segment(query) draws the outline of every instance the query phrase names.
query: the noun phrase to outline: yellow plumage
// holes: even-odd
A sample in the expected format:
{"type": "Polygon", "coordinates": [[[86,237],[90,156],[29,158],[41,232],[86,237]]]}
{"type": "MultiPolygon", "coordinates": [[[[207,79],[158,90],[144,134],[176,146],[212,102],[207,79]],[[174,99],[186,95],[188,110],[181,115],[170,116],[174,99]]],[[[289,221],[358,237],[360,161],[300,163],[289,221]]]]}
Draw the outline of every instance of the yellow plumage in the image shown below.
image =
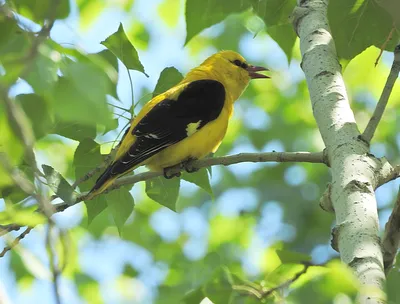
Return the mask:
{"type": "Polygon", "coordinates": [[[270,78],[255,72],[268,69],[248,65],[243,57],[234,51],[222,51],[211,56],[199,66],[191,70],[180,83],[163,93],[157,96],[145,105],[134,120],[119,146],[114,161],[97,181],[87,198],[88,200],[107,189],[118,177],[131,171],[140,166],[145,165],[151,170],[158,171],[190,159],[200,159],[217,150],[226,133],[229,120],[233,112],[233,104],[240,96],[252,78],[270,78]]]}

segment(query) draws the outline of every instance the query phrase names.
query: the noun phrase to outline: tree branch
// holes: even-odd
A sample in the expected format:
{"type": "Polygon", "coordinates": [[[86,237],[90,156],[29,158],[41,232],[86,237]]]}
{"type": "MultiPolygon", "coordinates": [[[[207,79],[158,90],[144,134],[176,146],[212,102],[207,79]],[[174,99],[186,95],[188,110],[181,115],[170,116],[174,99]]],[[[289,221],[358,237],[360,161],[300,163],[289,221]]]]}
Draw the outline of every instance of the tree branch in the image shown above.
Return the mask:
{"type": "Polygon", "coordinates": [[[400,240],[400,187],[395,204],[394,208],[388,221],[385,226],[385,230],[382,243],[383,259],[384,263],[384,267],[386,275],[389,273],[392,268],[398,251],[400,240]]]}
{"type": "MultiPolygon", "coordinates": [[[[327,164],[326,156],[324,152],[317,152],[313,153],[307,152],[268,152],[264,153],[242,153],[234,155],[197,160],[192,162],[191,164],[194,169],[199,169],[212,166],[219,165],[227,166],[240,163],[249,162],[259,163],[262,162],[302,162],[327,164]]],[[[117,179],[112,187],[100,195],[104,194],[119,188],[125,185],[133,185],[136,183],[164,176],[162,172],[146,172],[135,175],[127,176],[117,179]]],[[[63,203],[55,204],[53,213],[61,212],[72,206],[77,204],[84,200],[88,193],[81,193],[72,204],[63,203]]],[[[0,226],[0,236],[6,234],[7,232],[19,230],[21,226],[14,224],[0,226]]],[[[182,168],[178,165],[170,169],[173,173],[181,172],[182,168]]]]}
{"type": "Polygon", "coordinates": [[[280,284],[275,287],[262,292],[261,294],[261,298],[265,298],[269,296],[274,292],[281,289],[288,287],[289,285],[293,283],[297,280],[304,274],[306,273],[310,266],[318,266],[313,264],[309,262],[303,262],[303,269],[295,274],[292,278],[280,284]]]}
{"type": "Polygon", "coordinates": [[[2,252],[0,252],[0,259],[2,256],[3,258],[5,254],[17,245],[18,245],[21,240],[27,235],[30,233],[33,228],[34,227],[27,227],[23,233],[21,234],[10,243],[11,244],[3,248],[2,252]]]}
{"type": "Polygon", "coordinates": [[[326,147],[332,174],[332,181],[330,189],[330,198],[335,211],[336,218],[338,247],[342,261],[351,267],[360,281],[361,285],[358,302],[372,304],[384,304],[384,282],[385,278],[381,248],[378,234],[379,230],[377,207],[374,189],[377,182],[377,173],[381,167],[381,161],[369,154],[369,147],[359,138],[360,134],[350,106],[337,55],[334,41],[331,34],[327,17],[328,0],[298,0],[298,4],[293,13],[293,24],[300,39],[300,47],[302,58],[301,66],[305,74],[309,90],[313,113],[326,147]]]}
{"type": "Polygon", "coordinates": [[[400,45],[397,45],[394,51],[394,57],[391,69],[384,88],[381,95],[377,105],[373,114],[367,125],[366,129],[362,135],[362,139],[369,144],[375,132],[382,117],[392,91],[394,85],[396,81],[400,71],[400,45]]]}

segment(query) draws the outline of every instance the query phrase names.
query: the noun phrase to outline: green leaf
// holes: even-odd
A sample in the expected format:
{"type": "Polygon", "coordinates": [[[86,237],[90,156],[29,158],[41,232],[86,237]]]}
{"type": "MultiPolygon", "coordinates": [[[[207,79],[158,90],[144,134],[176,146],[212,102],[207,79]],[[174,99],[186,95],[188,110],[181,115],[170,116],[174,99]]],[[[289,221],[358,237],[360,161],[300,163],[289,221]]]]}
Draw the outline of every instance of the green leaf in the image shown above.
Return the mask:
{"type": "MultiPolygon", "coordinates": [[[[23,148],[21,142],[17,138],[15,134],[11,128],[7,117],[5,109],[3,107],[3,102],[0,97],[0,152],[0,156],[6,160],[11,163],[11,165],[17,166],[21,161],[23,154],[23,148]]],[[[14,184],[7,170],[2,166],[0,161],[0,187],[9,186],[14,184]]]]}
{"type": "Polygon", "coordinates": [[[57,196],[61,198],[65,203],[70,204],[74,203],[75,199],[74,189],[72,187],[64,178],[61,174],[56,171],[50,166],[46,165],[42,165],[43,171],[44,173],[49,186],[54,192],[57,196]]]}
{"type": "Polygon", "coordinates": [[[105,46],[116,56],[123,62],[128,69],[136,70],[141,72],[148,76],[145,72],[144,68],[139,59],[138,53],[126,35],[123,28],[122,24],[121,22],[117,32],[114,33],[101,43],[105,46]]]}
{"type": "Polygon", "coordinates": [[[62,19],[66,18],[69,14],[70,10],[69,1],[67,0],[60,0],[56,1],[50,0],[37,0],[33,1],[29,0],[12,0],[18,13],[38,23],[43,24],[45,20],[51,18],[58,19],[62,19]]]}
{"type": "Polygon", "coordinates": [[[311,261],[311,257],[308,255],[300,253],[284,250],[276,250],[276,252],[282,263],[283,264],[293,264],[311,261]]]}
{"type": "Polygon", "coordinates": [[[179,194],[180,182],[180,178],[175,178],[167,179],[163,177],[159,177],[146,181],[146,192],[147,196],[162,205],[176,212],[176,202],[179,194]]]}
{"type": "Polygon", "coordinates": [[[19,209],[11,206],[7,207],[5,211],[0,211],[0,221],[3,225],[7,224],[11,224],[13,223],[24,226],[32,226],[32,227],[37,225],[46,223],[46,217],[40,213],[34,212],[35,208],[29,208],[19,209]]]}
{"type": "Polygon", "coordinates": [[[52,124],[52,120],[47,102],[41,97],[35,94],[21,94],[16,97],[17,102],[21,104],[22,108],[27,116],[31,122],[32,128],[35,135],[36,139],[39,139],[47,134],[52,124]]]}
{"type": "Polygon", "coordinates": [[[53,100],[53,106],[56,116],[65,122],[79,123],[83,125],[87,125],[92,126],[97,123],[107,126],[112,124],[112,115],[107,104],[106,94],[108,93],[108,82],[104,75],[92,66],[80,63],[75,63],[72,68],[68,70],[70,77],[61,77],[56,85],[53,100]]]}
{"type": "Polygon", "coordinates": [[[91,200],[87,201],[85,201],[85,205],[87,210],[88,224],[89,225],[91,225],[94,219],[100,214],[107,208],[107,201],[105,195],[100,195],[91,200]]]}
{"type": "Polygon", "coordinates": [[[23,59],[26,55],[31,46],[32,35],[22,30],[17,24],[16,20],[12,17],[10,17],[5,14],[0,14],[0,61],[6,73],[0,79],[0,81],[5,83],[2,85],[10,85],[16,81],[22,71],[25,67],[23,59]]]}
{"type": "Polygon", "coordinates": [[[387,290],[388,302],[389,304],[394,303],[399,303],[400,301],[400,290],[399,286],[400,282],[400,272],[398,268],[393,268],[395,269],[392,269],[387,278],[387,290]]]}
{"type": "Polygon", "coordinates": [[[180,82],[183,78],[183,76],[176,68],[172,67],[166,67],[161,73],[155,88],[153,92],[153,98],[158,95],[166,91],[172,87],[180,82]]]}
{"type": "Polygon", "coordinates": [[[185,44],[187,44],[192,38],[203,30],[222,21],[231,14],[243,12],[250,7],[250,2],[247,0],[211,0],[207,1],[187,0],[185,14],[187,35],[186,36],[185,44]]]}
{"type": "Polygon", "coordinates": [[[205,297],[202,288],[199,288],[195,289],[186,294],[182,300],[184,304],[200,303],[205,297]]]}
{"type": "Polygon", "coordinates": [[[116,56],[112,52],[108,50],[102,50],[100,53],[90,54],[86,57],[104,71],[104,73],[108,75],[107,80],[109,84],[107,85],[110,89],[109,94],[118,100],[117,88],[118,76],[118,60],[116,56]]]}
{"type": "Polygon", "coordinates": [[[123,270],[123,274],[126,276],[134,278],[138,276],[138,271],[129,264],[125,264],[123,270]]]}
{"type": "Polygon", "coordinates": [[[92,139],[96,137],[96,124],[87,125],[89,124],[83,124],[76,122],[66,122],[62,121],[59,117],[55,117],[55,122],[51,131],[51,133],[60,135],[77,141],[81,141],[85,139],[92,138],[92,139]]]}
{"type": "Polygon", "coordinates": [[[233,283],[233,279],[230,273],[225,267],[219,269],[213,278],[204,286],[203,291],[206,297],[207,297],[215,304],[233,304],[234,291],[232,287],[233,283]]]}
{"type": "MultiPolygon", "coordinates": [[[[336,1],[329,1],[328,12],[328,18],[333,37],[338,55],[342,59],[350,60],[373,44],[379,48],[383,45],[389,34],[392,28],[393,21],[390,15],[374,0],[338,0],[336,1]]],[[[392,51],[399,40],[398,30],[393,33],[391,41],[387,44],[386,49],[392,51]]]]}
{"type": "Polygon", "coordinates": [[[100,304],[104,303],[104,302],[101,295],[102,293],[100,289],[100,287],[99,282],[94,279],[90,276],[84,273],[75,273],[74,278],[74,280],[78,289],[78,291],[82,298],[86,300],[86,302],[96,304],[100,304]]]}
{"type": "Polygon", "coordinates": [[[294,8],[296,5],[296,0],[251,0],[253,9],[256,14],[262,18],[267,27],[285,24],[290,24],[289,17],[292,13],[294,8]]]}
{"type": "Polygon", "coordinates": [[[45,95],[49,93],[53,88],[58,80],[57,72],[59,68],[59,64],[51,59],[51,52],[55,52],[45,45],[40,49],[47,48],[47,54],[45,55],[43,51],[39,52],[32,62],[30,67],[29,72],[24,78],[32,87],[37,94],[45,95]]]}
{"type": "Polygon", "coordinates": [[[14,275],[17,282],[18,282],[22,279],[29,279],[32,283],[34,280],[34,276],[29,272],[27,270],[24,264],[20,255],[13,250],[11,250],[10,255],[11,255],[10,262],[10,267],[14,275]]]}
{"type": "Polygon", "coordinates": [[[102,195],[106,198],[108,208],[109,208],[120,235],[122,234],[122,230],[127,220],[132,213],[134,208],[134,200],[128,189],[125,187],[118,189],[104,195],[102,195]]]}
{"type": "Polygon", "coordinates": [[[269,287],[272,288],[292,279],[294,276],[303,270],[305,266],[300,264],[289,263],[287,264],[282,264],[279,266],[266,276],[265,280],[265,284],[269,287]]]}
{"type": "Polygon", "coordinates": [[[182,180],[183,179],[198,186],[204,190],[208,193],[213,197],[213,192],[211,187],[208,173],[206,169],[207,168],[202,168],[196,172],[191,173],[183,172],[182,176],[182,180]]]}
{"type": "MultiPolygon", "coordinates": [[[[100,145],[91,139],[85,139],[81,141],[76,150],[74,155],[74,159],[73,163],[75,168],[75,179],[81,178],[87,174],[91,170],[100,166],[103,161],[103,157],[100,152],[100,145]]],[[[100,195],[89,201],[84,201],[87,209],[88,223],[89,226],[91,224],[94,218],[107,208],[107,201],[105,195],[100,195]]],[[[95,181],[101,173],[101,170],[95,174],[87,181],[80,184],[79,187],[81,191],[89,191],[92,187],[94,185],[95,181]]]]}
{"type": "MultiPolygon", "coordinates": [[[[79,179],[86,175],[91,170],[101,165],[103,161],[103,158],[100,152],[100,145],[91,139],[86,139],[81,141],[76,150],[74,155],[74,159],[73,163],[75,168],[75,180],[79,179]]],[[[101,172],[93,176],[91,180],[81,183],[79,187],[81,191],[89,191],[92,187],[97,177],[101,172]]]]}
{"type": "Polygon", "coordinates": [[[297,38],[297,36],[291,24],[280,24],[282,25],[270,26],[266,29],[271,38],[274,39],[285,53],[289,62],[291,61],[292,55],[292,51],[297,38]]]}
{"type": "Polygon", "coordinates": [[[137,210],[137,207],[134,213],[133,220],[131,223],[125,225],[122,236],[123,239],[136,244],[150,251],[154,250],[162,241],[161,237],[157,234],[151,226],[149,220],[149,215],[137,210]]]}

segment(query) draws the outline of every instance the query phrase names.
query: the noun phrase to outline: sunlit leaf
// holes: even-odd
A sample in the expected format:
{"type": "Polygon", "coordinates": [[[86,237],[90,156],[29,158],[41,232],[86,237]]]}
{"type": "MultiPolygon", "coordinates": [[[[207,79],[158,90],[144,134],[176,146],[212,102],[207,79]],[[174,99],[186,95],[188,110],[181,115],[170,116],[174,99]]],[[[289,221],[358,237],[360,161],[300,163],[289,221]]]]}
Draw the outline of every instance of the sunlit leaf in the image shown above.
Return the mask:
{"type": "Polygon", "coordinates": [[[226,268],[220,268],[216,273],[212,279],[204,286],[203,290],[205,295],[215,304],[223,304],[227,303],[229,304],[233,304],[234,291],[232,287],[233,283],[232,276],[226,268]]]}
{"type": "Polygon", "coordinates": [[[123,188],[118,189],[104,195],[103,195],[107,201],[107,205],[113,217],[115,223],[117,227],[120,234],[122,234],[122,229],[125,223],[128,218],[132,213],[134,208],[134,200],[132,196],[127,188],[123,187],[123,188]]]}
{"type": "Polygon", "coordinates": [[[300,253],[290,251],[286,250],[276,250],[276,252],[280,259],[283,264],[291,264],[296,263],[307,262],[311,260],[311,257],[308,255],[300,253]]]}
{"type": "MultiPolygon", "coordinates": [[[[85,176],[88,172],[102,164],[103,158],[100,152],[100,145],[91,139],[86,139],[81,141],[75,152],[74,157],[73,163],[75,168],[75,178],[79,179],[85,176]]],[[[100,172],[98,172],[92,179],[79,185],[80,191],[89,191],[94,184],[96,176],[99,176],[100,172]]]]}
{"type": "Polygon", "coordinates": [[[176,212],[176,202],[178,197],[180,185],[180,178],[175,178],[167,179],[163,177],[159,177],[146,181],[146,194],[152,199],[162,205],[176,212]]]}
{"type": "Polygon", "coordinates": [[[108,77],[106,77],[107,81],[109,82],[108,87],[109,85],[110,90],[109,94],[118,100],[117,88],[118,76],[118,62],[117,58],[111,51],[107,50],[102,50],[101,52],[93,54],[88,54],[87,58],[101,68],[108,77]]]}
{"type": "MultiPolygon", "coordinates": [[[[3,105],[1,98],[0,100],[0,155],[3,159],[3,161],[10,163],[11,166],[15,166],[19,164],[23,155],[23,149],[22,144],[17,138],[14,132],[10,127],[3,105]]],[[[2,166],[2,162],[0,162],[0,187],[8,186],[14,184],[6,168],[2,166]]]]}
{"type": "Polygon", "coordinates": [[[185,44],[189,42],[192,38],[203,30],[222,21],[231,14],[243,12],[250,7],[250,2],[247,0],[213,0],[207,1],[187,0],[185,13],[187,36],[186,34],[185,44]]]}
{"type": "Polygon", "coordinates": [[[205,167],[196,172],[190,173],[184,172],[182,175],[182,179],[183,179],[198,186],[204,190],[208,193],[213,197],[213,192],[210,183],[208,172],[205,167]]]}
{"type": "Polygon", "coordinates": [[[112,116],[107,104],[106,95],[108,92],[108,82],[104,75],[93,67],[83,64],[77,63],[68,70],[70,77],[61,77],[56,85],[53,98],[53,102],[55,113],[59,118],[66,122],[77,122],[81,124],[91,125],[98,123],[106,126],[112,123],[112,116]]]}
{"type": "MultiPolygon", "coordinates": [[[[27,82],[31,85],[35,92],[44,96],[51,92],[58,79],[57,72],[59,68],[59,64],[52,59],[51,54],[52,50],[47,50],[47,54],[43,54],[46,52],[39,52],[32,62],[30,66],[29,73],[24,77],[27,82]]],[[[47,48],[46,46],[42,46],[42,48],[47,48]]]]}
{"type": "Polygon", "coordinates": [[[102,299],[100,287],[98,282],[93,278],[87,274],[83,273],[76,273],[74,277],[74,279],[75,283],[78,288],[78,291],[81,296],[89,302],[95,304],[100,304],[104,303],[103,299],[102,299]]]}
{"type": "Polygon", "coordinates": [[[28,279],[32,281],[33,281],[34,277],[33,276],[30,272],[28,272],[22,260],[21,256],[14,251],[12,250],[10,253],[11,258],[10,259],[10,268],[12,269],[13,273],[15,276],[16,281],[19,282],[23,279],[28,279]]]}
{"type": "Polygon", "coordinates": [[[38,23],[43,24],[44,20],[49,19],[64,19],[69,15],[70,11],[69,1],[67,0],[51,1],[53,0],[39,0],[35,1],[25,0],[12,0],[19,14],[20,14],[38,23]]]}
{"type": "Polygon", "coordinates": [[[144,68],[139,59],[138,53],[126,35],[123,28],[122,23],[121,23],[117,31],[106,39],[106,40],[100,43],[109,49],[116,56],[123,62],[128,69],[136,70],[141,72],[148,76],[145,72],[144,68]]]}
{"type": "Polygon", "coordinates": [[[0,61],[6,73],[5,75],[0,78],[0,81],[9,84],[15,82],[25,67],[23,58],[27,53],[31,45],[32,38],[31,35],[21,29],[14,18],[5,14],[0,14],[0,61]]]}
{"type": "Polygon", "coordinates": [[[180,82],[183,78],[182,74],[175,68],[173,67],[167,67],[162,71],[160,75],[153,93],[153,97],[154,97],[166,91],[172,87],[180,82]]]}
{"type": "Polygon", "coordinates": [[[20,209],[9,206],[6,210],[0,212],[0,222],[3,224],[10,224],[14,223],[19,225],[28,226],[32,227],[40,224],[44,224],[46,222],[46,218],[42,214],[34,212],[36,208],[28,208],[20,209]]]}
{"type": "Polygon", "coordinates": [[[292,52],[297,36],[294,30],[292,25],[288,23],[289,24],[284,24],[273,26],[269,26],[267,29],[268,34],[276,41],[285,53],[290,63],[292,56],[292,52]]]}
{"type": "Polygon", "coordinates": [[[255,13],[263,19],[267,27],[285,24],[290,24],[289,16],[291,15],[296,4],[296,0],[251,0],[252,6],[255,13]]]}
{"type": "Polygon", "coordinates": [[[175,27],[177,24],[179,19],[180,11],[180,5],[181,1],[179,0],[164,0],[158,7],[158,13],[161,19],[165,22],[167,26],[171,27],[175,27]]]}
{"type": "MultiPolygon", "coordinates": [[[[389,14],[375,1],[371,0],[339,0],[329,2],[328,11],[328,17],[330,26],[335,43],[336,49],[340,58],[350,60],[370,46],[374,45],[380,48],[388,37],[393,25],[393,21],[389,14]]],[[[386,49],[392,51],[399,40],[399,34],[395,31],[391,41],[387,44],[386,49]]],[[[370,62],[371,66],[373,66],[373,62],[370,62]]]]}
{"type": "Polygon", "coordinates": [[[84,124],[77,122],[65,122],[58,117],[56,117],[51,133],[60,135],[77,141],[81,141],[85,139],[96,138],[96,124],[87,125],[89,124],[84,124]]]}

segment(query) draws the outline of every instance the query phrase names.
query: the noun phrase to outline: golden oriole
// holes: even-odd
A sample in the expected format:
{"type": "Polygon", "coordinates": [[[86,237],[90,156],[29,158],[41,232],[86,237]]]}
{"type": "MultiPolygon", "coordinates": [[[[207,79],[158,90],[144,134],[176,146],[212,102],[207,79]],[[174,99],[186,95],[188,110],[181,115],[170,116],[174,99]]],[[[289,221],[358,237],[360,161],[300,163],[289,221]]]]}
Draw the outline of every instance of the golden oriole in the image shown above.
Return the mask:
{"type": "Polygon", "coordinates": [[[191,70],[180,83],[163,93],[155,97],[144,106],[132,123],[120,143],[114,160],[97,180],[86,199],[90,199],[107,189],[117,178],[144,164],[151,170],[159,171],[186,161],[203,158],[212,152],[216,151],[225,135],[233,109],[233,103],[239,98],[251,79],[260,78],[270,78],[256,72],[269,70],[268,69],[248,64],[242,56],[232,51],[221,51],[209,57],[199,66],[191,70]]]}

